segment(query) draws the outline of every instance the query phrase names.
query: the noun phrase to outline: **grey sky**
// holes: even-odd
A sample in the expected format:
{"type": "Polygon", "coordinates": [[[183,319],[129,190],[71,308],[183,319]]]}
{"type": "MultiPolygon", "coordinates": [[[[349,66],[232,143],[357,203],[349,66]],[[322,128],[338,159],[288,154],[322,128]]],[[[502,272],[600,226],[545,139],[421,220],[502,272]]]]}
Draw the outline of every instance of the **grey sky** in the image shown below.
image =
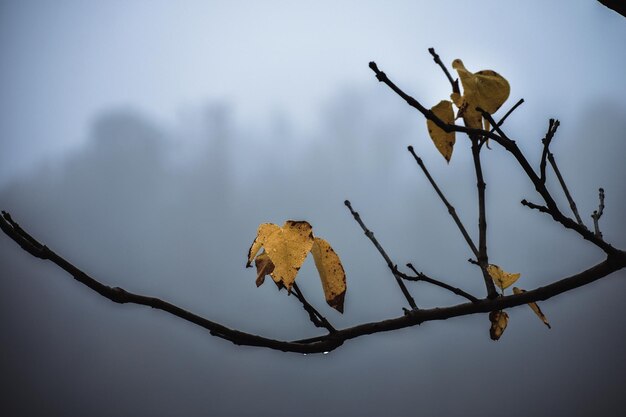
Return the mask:
{"type": "MultiPolygon", "coordinates": [[[[308,298],[339,328],[400,315],[404,300],[383,262],[342,205],[348,197],[399,266],[411,261],[420,269],[482,297],[484,289],[463,239],[405,149],[413,143],[473,234],[476,230],[475,182],[469,148],[461,136],[448,166],[427,137],[424,120],[375,79],[367,64],[372,59],[408,92],[430,106],[449,96],[449,85],[426,50],[433,45],[447,63],[461,57],[470,70],[495,69],[511,82],[509,106],[522,97],[527,101],[505,124],[532,161],[537,161],[549,117],[562,120],[553,148],[585,220],[597,204],[597,186],[607,189],[607,208],[601,224],[608,241],[626,248],[625,90],[626,19],[592,1],[462,2],[207,2],[52,2],[4,1],[0,11],[0,205],[43,242],[108,284],[163,298],[234,328],[286,339],[317,335],[295,300],[267,285],[255,289],[253,271],[244,269],[245,255],[259,223],[305,218],[340,253],[349,278],[345,315],[327,309],[311,260],[306,261],[298,280],[308,298]]],[[[489,341],[487,317],[476,315],[358,339],[328,355],[295,355],[233,346],[181,321],[141,307],[115,305],[93,294],[50,265],[31,258],[5,237],[0,235],[0,406],[11,415],[362,416],[617,415],[626,385],[624,273],[540,304],[554,327],[548,331],[525,306],[510,310],[510,324],[499,343],[489,341]]],[[[483,152],[488,193],[490,260],[523,275],[518,285],[530,290],[601,261],[600,252],[540,214],[519,206],[522,198],[539,202],[530,183],[499,147],[483,152]]],[[[410,287],[421,307],[449,305],[463,301],[429,286],[410,287]]],[[[566,205],[551,174],[549,184],[565,211],[566,205]]]]}
{"type": "Polygon", "coordinates": [[[0,155],[0,173],[3,179],[50,155],[58,155],[83,143],[96,114],[109,108],[122,106],[137,109],[167,125],[175,125],[186,111],[211,99],[229,100],[242,123],[263,124],[274,111],[284,111],[299,124],[311,129],[323,104],[342,84],[368,88],[373,78],[366,64],[374,58],[389,72],[424,97],[446,97],[448,88],[431,66],[425,49],[434,45],[448,61],[461,56],[470,69],[496,67],[514,81],[512,95],[526,98],[533,115],[576,116],[586,101],[597,97],[621,99],[616,83],[625,65],[626,53],[620,45],[626,34],[619,16],[592,1],[526,2],[513,5],[498,1],[466,2],[317,2],[304,5],[292,2],[170,2],[166,1],[108,2],[63,1],[59,2],[18,1],[2,3],[0,11],[0,46],[3,56],[0,73],[0,85],[2,89],[0,135],[4,151],[0,155]]]}

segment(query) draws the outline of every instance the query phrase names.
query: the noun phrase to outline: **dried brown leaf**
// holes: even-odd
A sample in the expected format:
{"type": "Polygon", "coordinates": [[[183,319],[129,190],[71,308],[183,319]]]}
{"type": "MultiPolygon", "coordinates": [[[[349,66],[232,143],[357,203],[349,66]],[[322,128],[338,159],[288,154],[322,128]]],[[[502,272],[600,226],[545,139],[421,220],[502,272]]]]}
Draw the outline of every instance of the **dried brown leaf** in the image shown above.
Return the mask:
{"type": "Polygon", "coordinates": [[[494,311],[490,312],[489,317],[491,323],[490,332],[490,336],[492,340],[497,341],[502,335],[507,326],[508,322],[508,314],[501,310],[499,311],[494,311]]]}

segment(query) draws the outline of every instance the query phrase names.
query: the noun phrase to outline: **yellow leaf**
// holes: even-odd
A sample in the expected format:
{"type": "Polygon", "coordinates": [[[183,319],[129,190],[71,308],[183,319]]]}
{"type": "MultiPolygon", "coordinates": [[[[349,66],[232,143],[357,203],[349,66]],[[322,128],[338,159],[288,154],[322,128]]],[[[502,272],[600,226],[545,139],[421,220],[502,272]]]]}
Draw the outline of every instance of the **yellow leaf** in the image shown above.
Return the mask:
{"type": "Polygon", "coordinates": [[[262,252],[259,256],[256,257],[255,261],[255,265],[257,269],[257,273],[256,286],[258,287],[263,284],[266,275],[268,275],[272,273],[274,269],[274,265],[269,257],[266,252],[262,252]]]}
{"type": "Polygon", "coordinates": [[[288,220],[282,227],[269,223],[261,224],[258,229],[257,236],[249,251],[247,267],[249,266],[259,250],[263,247],[266,254],[274,267],[271,276],[280,289],[283,285],[290,292],[294,281],[299,270],[313,244],[312,226],[307,221],[298,221],[288,220]]]}
{"type": "Polygon", "coordinates": [[[263,284],[266,275],[270,275],[280,290],[284,287],[290,292],[300,268],[309,252],[313,253],[314,260],[317,267],[327,303],[338,311],[343,312],[346,284],[345,272],[338,256],[327,241],[313,236],[312,227],[308,222],[288,220],[282,227],[269,223],[260,224],[255,240],[249,249],[247,267],[254,259],[257,270],[257,276],[256,283],[257,287],[263,284]],[[261,248],[265,249],[257,256],[258,252],[261,248]]]}
{"type": "Polygon", "coordinates": [[[311,252],[320,276],[327,303],[341,313],[343,313],[344,301],[346,289],[346,275],[340,260],[337,254],[326,240],[316,237],[311,252]]]}
{"type": "Polygon", "coordinates": [[[491,324],[490,331],[490,335],[491,339],[495,341],[499,339],[507,326],[508,322],[508,315],[506,312],[499,310],[501,311],[494,311],[490,312],[489,317],[491,324]]]}
{"type": "Polygon", "coordinates": [[[519,273],[509,273],[502,270],[499,266],[492,264],[487,266],[487,271],[493,280],[496,285],[503,290],[507,288],[515,282],[522,275],[519,273]]]}
{"type": "Polygon", "coordinates": [[[305,221],[290,221],[285,222],[282,228],[275,231],[266,238],[263,245],[268,255],[275,266],[272,275],[274,281],[279,282],[286,287],[289,293],[298,272],[313,244],[312,226],[305,221]]]}
{"type": "Polygon", "coordinates": [[[483,128],[481,113],[476,110],[477,106],[481,108],[489,114],[495,113],[507,99],[510,93],[510,86],[507,80],[493,70],[484,70],[474,73],[467,70],[460,59],[455,59],[452,64],[452,67],[457,70],[463,87],[463,95],[460,99],[456,96],[453,100],[459,109],[459,116],[463,116],[465,122],[468,127],[477,128],[483,128]]]}
{"type": "Polygon", "coordinates": [[[276,231],[281,228],[275,224],[271,223],[262,223],[258,228],[257,235],[249,250],[248,255],[248,259],[246,267],[250,267],[253,260],[258,252],[263,246],[264,243],[269,236],[276,231]]]}
{"type": "MultiPolygon", "coordinates": [[[[551,327],[546,317],[541,310],[536,302],[535,302],[528,303],[529,306],[535,313],[546,326],[550,329],[551,327]]],[[[526,291],[517,287],[513,287],[513,293],[516,294],[521,294],[525,292],[527,292],[526,291]]]]}
{"type": "MultiPolygon", "coordinates": [[[[435,124],[433,121],[427,119],[427,124],[428,132],[437,149],[443,155],[447,162],[449,162],[451,158],[455,141],[455,132],[446,132],[435,124]]],[[[442,100],[438,104],[431,108],[431,110],[439,119],[448,124],[453,124],[454,120],[454,114],[451,101],[446,100],[442,100]]]]}
{"type": "MultiPolygon", "coordinates": [[[[461,95],[459,93],[453,92],[450,96],[451,99],[454,104],[460,109],[463,105],[463,99],[461,95]]],[[[460,117],[458,114],[456,118],[458,118],[460,117]]]]}
{"type": "Polygon", "coordinates": [[[476,106],[471,107],[465,97],[460,95],[457,93],[452,93],[450,97],[457,107],[458,109],[457,115],[454,119],[463,118],[466,127],[477,128],[481,128],[482,115],[475,108],[476,106]]]}

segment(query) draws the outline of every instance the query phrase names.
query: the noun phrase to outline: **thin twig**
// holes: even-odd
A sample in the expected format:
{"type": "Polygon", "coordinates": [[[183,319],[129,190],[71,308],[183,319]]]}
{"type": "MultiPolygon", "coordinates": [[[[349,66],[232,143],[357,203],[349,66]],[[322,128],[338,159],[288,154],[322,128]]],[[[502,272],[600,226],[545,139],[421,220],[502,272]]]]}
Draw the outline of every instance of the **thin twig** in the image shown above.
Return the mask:
{"type": "Polygon", "coordinates": [[[20,227],[18,223],[14,221],[9,213],[3,210],[1,213],[6,222],[20,235],[25,238],[28,243],[41,252],[45,252],[44,251],[45,246],[40,244],[37,240],[20,227]]]}
{"type": "Polygon", "coordinates": [[[546,181],[546,160],[549,154],[549,147],[554,136],[560,124],[559,120],[549,119],[549,126],[547,132],[545,136],[542,140],[543,146],[543,150],[541,159],[540,164],[540,180],[544,185],[546,181]]]}
{"type": "Polygon", "coordinates": [[[336,332],[336,330],[325,317],[320,314],[306,299],[296,283],[293,283],[292,288],[292,292],[298,300],[302,303],[303,307],[308,314],[311,321],[316,327],[322,327],[327,329],[331,333],[336,332]]]}
{"type": "MultiPolygon", "coordinates": [[[[498,126],[496,130],[498,134],[494,140],[512,154],[544,200],[549,213],[553,219],[567,228],[575,231],[586,240],[592,243],[603,250],[608,255],[620,251],[597,236],[583,225],[563,214],[558,207],[554,199],[519,148],[514,140],[511,140],[498,126]]],[[[493,119],[489,113],[482,111],[482,115],[493,125],[493,119]]]]}
{"type": "Polygon", "coordinates": [[[403,279],[416,282],[423,281],[440,287],[448,290],[473,302],[479,302],[478,298],[456,287],[454,287],[441,281],[432,278],[428,276],[421,272],[418,272],[410,262],[405,265],[417,275],[413,276],[409,276],[405,274],[400,273],[403,279]]]}
{"type": "Polygon", "coordinates": [[[602,239],[602,234],[599,228],[599,220],[603,213],[605,206],[604,202],[605,198],[604,189],[599,187],[599,206],[598,210],[595,210],[591,216],[593,220],[594,226],[595,234],[598,238],[602,239]]]}
{"type": "Polygon", "coordinates": [[[521,200],[521,204],[532,209],[534,209],[547,214],[551,214],[550,210],[547,207],[530,202],[525,199],[521,200]]]}
{"type": "MultiPolygon", "coordinates": [[[[501,127],[505,121],[520,105],[524,103],[524,99],[522,98],[506,112],[504,116],[497,122],[497,124],[490,129],[489,133],[493,133],[496,131],[496,127],[501,127]]],[[[481,138],[480,143],[479,142],[480,147],[487,142],[488,138],[489,137],[485,137],[481,138]]],[[[490,149],[492,148],[487,147],[490,149]]]]}
{"type": "Polygon", "coordinates": [[[407,94],[391,81],[383,71],[380,71],[375,62],[370,62],[369,66],[375,74],[377,79],[385,84],[409,104],[421,113],[429,120],[433,121],[440,128],[447,132],[459,132],[464,133],[471,137],[471,135],[493,139],[495,141],[512,154],[526,173],[546,202],[552,212],[553,218],[567,228],[577,231],[583,238],[592,242],[602,249],[608,254],[617,250],[614,247],[600,239],[590,232],[562,214],[558,209],[553,199],[534,171],[514,140],[510,139],[501,129],[493,119],[490,114],[481,110],[483,117],[488,120],[498,134],[480,129],[445,123],[431,111],[427,109],[415,99],[407,94]]]}
{"type": "Polygon", "coordinates": [[[397,269],[395,265],[391,260],[383,248],[374,236],[373,232],[368,229],[362,220],[358,212],[353,209],[349,200],[345,200],[344,204],[346,205],[354,218],[360,226],[366,235],[372,242],[386,262],[407,301],[412,309],[417,309],[417,305],[400,277],[397,273],[397,269]]]}
{"type": "Polygon", "coordinates": [[[486,218],[485,195],[486,185],[483,176],[480,158],[480,138],[476,137],[472,137],[472,152],[477,182],[479,217],[478,221],[479,231],[479,245],[477,259],[480,266],[483,277],[489,298],[495,298],[497,294],[493,280],[487,270],[488,264],[487,241],[487,223],[486,218]]]}
{"type": "MultiPolygon", "coordinates": [[[[520,105],[524,103],[524,99],[522,97],[515,105],[510,108],[504,116],[500,119],[496,125],[498,127],[502,126],[504,122],[520,105]]],[[[496,129],[495,125],[490,131],[490,133],[493,133],[496,129]]]]}
{"type": "Polygon", "coordinates": [[[435,115],[432,111],[426,108],[418,101],[403,91],[389,79],[385,73],[379,70],[375,62],[370,62],[369,65],[370,69],[375,73],[377,80],[384,83],[398,95],[407,102],[407,104],[419,111],[425,118],[434,122],[435,124],[446,132],[461,132],[469,135],[473,134],[481,136],[485,136],[500,143],[501,137],[494,133],[481,129],[453,124],[448,124],[435,115]]]}
{"type": "Polygon", "coordinates": [[[208,330],[211,335],[227,340],[237,345],[264,347],[276,350],[303,353],[319,353],[331,351],[342,345],[345,341],[366,335],[396,330],[421,324],[425,322],[500,310],[525,304],[544,300],[603,278],[616,271],[626,267],[626,252],[617,250],[611,253],[606,260],[586,270],[548,285],[521,294],[482,300],[472,303],[465,303],[443,308],[422,309],[409,311],[401,316],[391,319],[367,323],[343,329],[321,336],[294,341],[280,341],[236,330],[202,317],[160,299],[129,292],[117,287],[111,288],[94,279],[31,237],[20,229],[13,228],[4,215],[0,217],[0,228],[9,237],[35,257],[43,247],[46,258],[71,275],[76,280],[106,298],[120,304],[127,303],[148,306],[165,312],[208,330]]]}
{"type": "Polygon", "coordinates": [[[554,171],[567,199],[571,209],[575,217],[578,224],[586,229],[586,227],[582,220],[580,216],[575,202],[571,195],[561,174],[554,157],[552,153],[548,152],[548,156],[547,157],[554,171]]]}
{"type": "Polygon", "coordinates": [[[608,256],[620,251],[610,244],[599,238],[585,227],[566,216],[560,211],[556,203],[524,155],[515,142],[506,135],[493,119],[489,113],[482,112],[483,117],[489,121],[490,125],[494,127],[497,134],[480,129],[446,123],[439,118],[415,99],[404,92],[389,79],[385,73],[379,70],[375,62],[370,62],[369,66],[376,75],[377,79],[385,84],[390,88],[410,105],[420,112],[425,118],[432,121],[446,132],[460,132],[469,135],[475,135],[492,139],[513,155],[544,200],[553,219],[561,224],[566,228],[574,230],[585,239],[602,249],[608,256]]]}
{"type": "Polygon", "coordinates": [[[479,257],[479,252],[457,214],[455,209],[448,201],[434,180],[425,166],[422,160],[415,152],[413,146],[408,146],[408,149],[416,161],[418,165],[422,170],[430,183],[442,201],[459,229],[475,257],[479,257]]]}
{"type": "Polygon", "coordinates": [[[460,94],[460,90],[459,86],[458,79],[453,79],[446,66],[444,65],[439,56],[435,51],[434,48],[428,48],[429,53],[433,56],[434,62],[438,64],[441,68],[445,74],[451,85],[453,92],[460,94]]]}

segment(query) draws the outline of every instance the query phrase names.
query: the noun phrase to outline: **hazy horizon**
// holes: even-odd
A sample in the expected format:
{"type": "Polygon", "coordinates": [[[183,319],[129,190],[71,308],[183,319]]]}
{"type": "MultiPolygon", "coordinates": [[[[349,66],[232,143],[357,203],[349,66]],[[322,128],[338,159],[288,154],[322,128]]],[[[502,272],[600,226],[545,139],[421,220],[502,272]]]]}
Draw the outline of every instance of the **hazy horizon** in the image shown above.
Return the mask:
{"type": "MultiPolygon", "coordinates": [[[[348,289],[343,316],[326,305],[312,260],[306,260],[297,281],[309,300],[338,328],[400,316],[406,304],[384,262],[342,203],[348,198],[398,266],[411,262],[420,270],[482,297],[485,286],[454,223],[406,149],[413,144],[472,234],[477,236],[475,176],[467,139],[459,135],[451,163],[447,164],[428,138],[424,119],[374,77],[367,64],[372,59],[402,88],[429,106],[449,96],[449,84],[426,50],[433,45],[447,64],[459,56],[471,70],[494,69],[510,80],[511,96],[498,115],[523,97],[525,102],[504,125],[536,167],[549,117],[562,121],[552,148],[585,222],[590,225],[599,187],[606,189],[606,208],[600,224],[607,242],[626,249],[626,164],[626,106],[623,102],[626,20],[593,1],[532,2],[508,7],[489,1],[475,4],[407,2],[386,6],[373,2],[311,5],[197,2],[173,5],[166,2],[96,3],[67,2],[57,7],[33,2],[0,3],[0,48],[7,58],[1,66],[0,207],[42,242],[105,284],[164,299],[227,326],[286,340],[320,335],[296,300],[268,284],[255,288],[255,271],[244,267],[247,251],[260,223],[304,219],[340,253],[347,275],[348,289]],[[463,23],[488,19],[467,33],[463,23]]],[[[539,304],[553,326],[549,331],[525,305],[509,310],[510,322],[500,341],[490,341],[487,315],[478,314],[352,340],[328,355],[300,355],[232,345],[193,325],[151,309],[113,303],[88,290],[53,265],[33,258],[2,234],[0,244],[0,331],[5,335],[0,357],[3,411],[11,415],[349,416],[596,415],[619,415],[626,378],[623,293],[626,289],[625,271],[539,304]]],[[[541,203],[531,183],[497,144],[482,153],[487,184],[489,260],[521,275],[519,287],[532,289],[580,271],[604,259],[601,251],[543,215],[519,205],[522,198],[541,203]]],[[[453,305],[465,300],[431,286],[411,283],[410,290],[421,308],[453,305]]],[[[551,171],[547,182],[565,213],[570,211],[551,171]]]]}

